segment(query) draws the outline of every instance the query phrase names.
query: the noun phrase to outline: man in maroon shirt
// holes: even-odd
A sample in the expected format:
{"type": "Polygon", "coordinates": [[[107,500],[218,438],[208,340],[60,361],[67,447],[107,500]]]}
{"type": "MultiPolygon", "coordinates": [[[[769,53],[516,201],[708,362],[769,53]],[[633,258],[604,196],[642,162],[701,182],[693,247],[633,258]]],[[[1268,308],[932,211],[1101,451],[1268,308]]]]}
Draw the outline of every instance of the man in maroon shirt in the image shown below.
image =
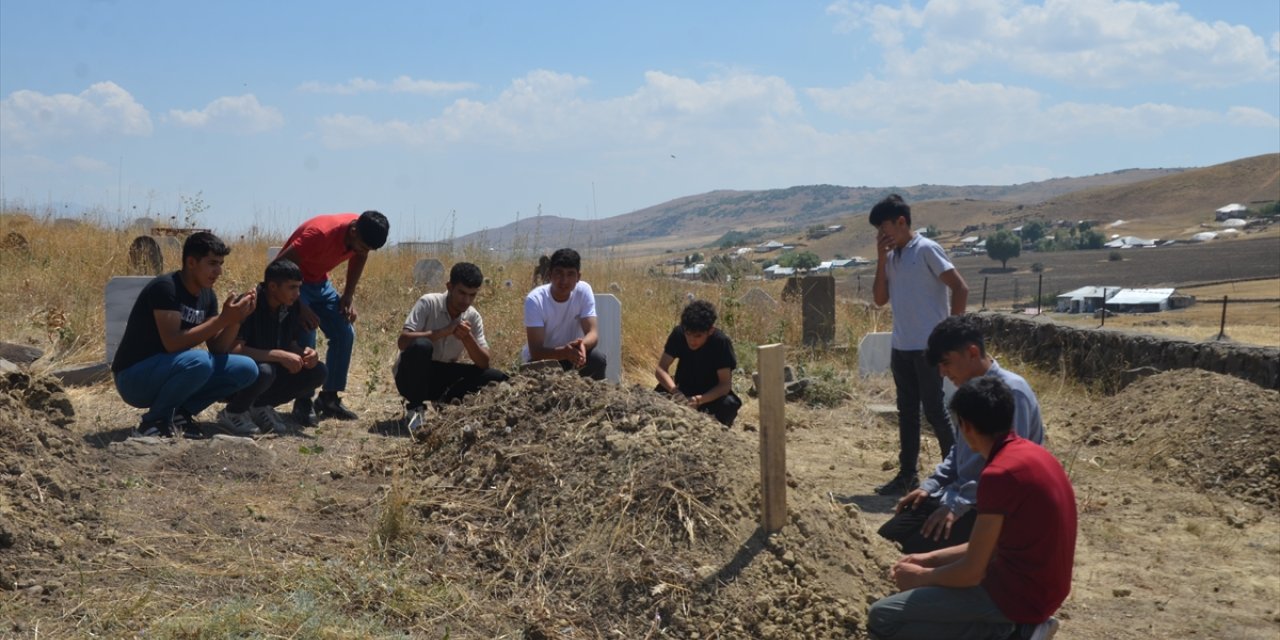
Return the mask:
{"type": "Polygon", "coordinates": [[[889,573],[901,592],[878,601],[868,611],[868,632],[881,640],[952,638],[1005,640],[1009,638],[1047,640],[1055,635],[1059,622],[1052,616],[1070,592],[1077,528],[1077,513],[1073,489],[1059,461],[1042,447],[1011,432],[1014,404],[1012,393],[999,378],[977,377],[958,389],[949,407],[959,419],[960,432],[969,446],[986,460],[977,488],[977,519],[968,543],[923,554],[904,555],[889,573]]]}
{"type": "Polygon", "coordinates": [[[350,420],[358,416],[343,405],[337,393],[345,390],[355,336],[353,324],[357,318],[354,295],[370,251],[381,248],[385,244],[390,225],[382,213],[367,210],[363,214],[345,213],[316,216],[300,225],[287,240],[274,260],[291,260],[300,267],[303,277],[301,292],[303,324],[306,330],[299,343],[304,347],[315,347],[315,328],[320,327],[329,342],[326,358],[328,373],[312,412],[310,398],[294,402],[293,418],[305,426],[314,425],[315,415],[350,420]],[[340,297],[330,281],[328,272],[345,261],[348,266],[343,292],[340,297]]]}

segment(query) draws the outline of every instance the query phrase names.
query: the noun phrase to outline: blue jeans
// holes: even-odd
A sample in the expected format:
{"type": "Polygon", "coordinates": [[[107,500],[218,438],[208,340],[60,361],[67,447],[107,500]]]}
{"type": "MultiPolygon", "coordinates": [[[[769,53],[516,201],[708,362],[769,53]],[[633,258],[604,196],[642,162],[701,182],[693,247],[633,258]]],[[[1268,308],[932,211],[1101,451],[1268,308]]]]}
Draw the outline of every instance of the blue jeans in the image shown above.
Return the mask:
{"type": "MultiPolygon", "coordinates": [[[[329,280],[319,283],[302,283],[300,299],[319,317],[319,327],[329,342],[325,360],[328,371],[322,390],[330,392],[345,391],[355,337],[354,327],[341,312],[340,303],[340,296],[329,280]]],[[[305,331],[299,341],[302,346],[316,347],[316,331],[305,331]]]]}
{"type": "Polygon", "coordinates": [[[247,356],[224,354],[212,354],[204,350],[190,349],[176,353],[162,353],[151,356],[115,374],[115,384],[122,399],[131,406],[150,409],[141,417],[145,421],[171,418],[175,409],[180,409],[192,415],[198,414],[214,402],[227,398],[237,391],[252,384],[258,375],[258,365],[247,356]]]}
{"type": "Polygon", "coordinates": [[[1004,640],[1014,634],[1018,627],[1003,614],[981,586],[967,588],[923,587],[902,592],[877,601],[869,609],[867,627],[870,637],[881,640],[934,640],[944,638],[959,640],[1004,640]]]}

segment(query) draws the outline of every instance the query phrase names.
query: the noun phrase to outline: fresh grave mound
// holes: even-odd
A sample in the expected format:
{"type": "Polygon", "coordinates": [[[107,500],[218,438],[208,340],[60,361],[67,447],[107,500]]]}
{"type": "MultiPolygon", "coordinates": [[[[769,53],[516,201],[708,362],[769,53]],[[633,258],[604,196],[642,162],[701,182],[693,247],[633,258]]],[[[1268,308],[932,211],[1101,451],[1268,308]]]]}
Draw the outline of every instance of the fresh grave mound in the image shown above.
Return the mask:
{"type": "Polygon", "coordinates": [[[89,489],[82,464],[82,444],[66,427],[74,420],[74,411],[68,398],[54,380],[16,372],[0,375],[0,590],[39,585],[38,572],[66,559],[69,547],[79,538],[88,535],[87,529],[99,519],[85,495],[89,489]]]}
{"type": "Polygon", "coordinates": [[[1107,444],[1121,447],[1126,457],[1146,467],[1160,480],[1189,484],[1273,508],[1280,507],[1280,392],[1269,390],[1238,378],[1197,369],[1179,369],[1150,376],[1133,384],[1116,395],[1086,410],[1072,411],[1069,415],[1089,445],[1107,444]]]}
{"type": "Polygon", "coordinates": [[[622,388],[555,372],[541,372],[492,386],[431,420],[414,445],[386,459],[367,461],[371,471],[398,474],[421,518],[415,537],[439,549],[431,570],[467,591],[465,612],[447,613],[477,638],[519,633],[528,638],[641,638],[648,637],[813,638],[862,636],[866,602],[891,591],[884,575],[893,553],[886,544],[871,541],[856,510],[795,486],[789,496],[790,522],[779,535],[767,537],[756,532],[760,471],[755,436],[725,430],[710,418],[638,387],[622,388]]]}

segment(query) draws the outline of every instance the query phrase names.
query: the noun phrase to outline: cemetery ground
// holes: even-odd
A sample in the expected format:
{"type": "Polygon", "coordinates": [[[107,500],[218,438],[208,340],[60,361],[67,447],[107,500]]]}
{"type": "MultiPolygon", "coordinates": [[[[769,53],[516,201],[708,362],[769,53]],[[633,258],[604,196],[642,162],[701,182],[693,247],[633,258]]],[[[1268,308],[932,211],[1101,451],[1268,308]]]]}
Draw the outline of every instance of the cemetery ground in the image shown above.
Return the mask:
{"type": "MultiPolygon", "coordinates": [[[[0,638],[77,637],[770,638],[861,637],[867,603],[892,591],[885,572],[897,553],[873,532],[893,507],[871,489],[893,473],[897,427],[867,407],[894,401],[886,377],[858,378],[853,350],[813,352],[798,348],[801,321],[794,304],[766,312],[737,304],[743,290],[647,278],[640,270],[604,255],[584,255],[584,278],[623,300],[625,385],[616,388],[557,374],[523,375],[433,417],[423,439],[411,439],[398,428],[402,412],[390,376],[394,337],[419,289],[409,279],[415,256],[376,253],[361,285],[355,366],[346,398],[362,419],[258,439],[154,442],[126,438],[139,413],[120,402],[109,384],[61,390],[47,378],[8,373],[0,383],[0,638]],[[651,366],[689,291],[717,302],[745,370],[754,368],[754,344],[783,340],[802,373],[816,381],[808,398],[787,404],[788,525],[772,539],[755,534],[758,505],[758,405],[746,395],[749,377],[736,382],[747,404],[733,430],[651,395],[651,366]]],[[[1062,638],[1275,638],[1280,631],[1280,401],[1276,392],[1220,375],[1186,369],[1157,374],[1109,396],[1057,372],[1032,369],[996,346],[1002,365],[1026,375],[1041,399],[1049,443],[1072,477],[1081,517],[1073,593],[1063,608],[1062,638]]],[[[101,290],[108,275],[123,274],[128,233],[55,234],[34,223],[20,227],[35,250],[24,258],[5,253],[0,271],[0,332],[11,341],[35,342],[63,363],[102,358],[101,290]]],[[[478,253],[455,256],[478,262],[490,280],[477,302],[499,363],[509,368],[523,338],[518,312],[531,265],[478,253]]],[[[256,280],[266,240],[239,240],[218,292],[243,289],[256,280]]],[[[888,315],[842,299],[837,306],[837,343],[852,344],[865,332],[888,327],[888,315]]],[[[922,472],[937,461],[937,444],[927,437],[922,472]]],[[[166,265],[177,264],[172,247],[163,247],[166,265]]],[[[764,285],[779,300],[780,282],[764,285]]]]}

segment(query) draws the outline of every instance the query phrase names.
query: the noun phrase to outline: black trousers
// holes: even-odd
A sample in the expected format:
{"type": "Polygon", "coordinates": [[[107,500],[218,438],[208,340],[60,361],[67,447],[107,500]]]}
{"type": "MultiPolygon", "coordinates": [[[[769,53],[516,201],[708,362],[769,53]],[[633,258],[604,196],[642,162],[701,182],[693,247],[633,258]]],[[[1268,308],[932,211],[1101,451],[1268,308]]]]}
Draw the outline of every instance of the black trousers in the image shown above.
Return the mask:
{"type": "Polygon", "coordinates": [[[506,381],[509,377],[499,370],[479,367],[473,364],[450,362],[439,362],[432,359],[434,347],[430,342],[412,344],[401,353],[395,377],[397,389],[411,406],[419,406],[428,401],[448,402],[478,391],[489,383],[506,381]]]}
{"type": "MultiPolygon", "coordinates": [[[[699,406],[697,411],[711,415],[724,426],[732,426],[742,405],[740,398],[735,393],[731,392],[713,401],[699,406]]],[[[665,389],[659,384],[655,390],[664,395],[668,395],[665,389]]],[[[681,393],[689,397],[696,394],[688,394],[681,389],[681,393]]]]}
{"type": "Polygon", "coordinates": [[[952,525],[950,536],[936,541],[922,535],[921,530],[929,516],[942,505],[936,498],[928,498],[914,509],[906,509],[896,514],[877,531],[880,536],[891,541],[900,543],[905,554],[924,553],[965,543],[969,541],[976,520],[977,510],[972,508],[952,525]]]}
{"type": "Polygon", "coordinates": [[[274,363],[257,363],[259,372],[256,381],[248,387],[237,392],[228,399],[226,409],[230,413],[246,412],[250,407],[275,406],[301,398],[310,398],[326,379],[327,369],[322,361],[311,369],[303,368],[297,373],[290,373],[281,365],[274,363]]]}
{"type": "Polygon", "coordinates": [[[902,351],[894,349],[891,353],[891,369],[896,388],[900,446],[899,461],[899,474],[915,475],[919,457],[921,432],[920,409],[923,403],[925,416],[932,427],[941,447],[941,457],[945,458],[954,443],[954,434],[949,417],[943,405],[942,379],[937,367],[928,364],[924,351],[902,351]]]}
{"type": "MultiPolygon", "coordinates": [[[[607,361],[606,357],[597,350],[593,348],[587,352],[587,362],[578,372],[580,376],[589,378],[595,380],[604,380],[606,371],[607,361]]],[[[567,360],[560,360],[560,366],[566,371],[571,370],[573,366],[571,361],[567,360]]]]}

